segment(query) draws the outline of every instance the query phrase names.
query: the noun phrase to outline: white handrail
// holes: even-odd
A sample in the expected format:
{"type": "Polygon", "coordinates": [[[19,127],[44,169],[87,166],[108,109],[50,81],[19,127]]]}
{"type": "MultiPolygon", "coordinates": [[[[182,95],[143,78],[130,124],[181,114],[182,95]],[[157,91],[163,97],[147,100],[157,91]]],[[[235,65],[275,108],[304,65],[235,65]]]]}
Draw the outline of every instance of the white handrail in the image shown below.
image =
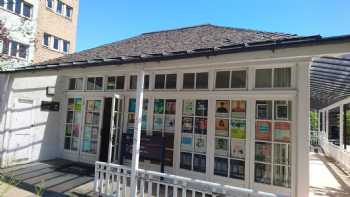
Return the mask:
{"type": "MultiPolygon", "coordinates": [[[[258,191],[251,189],[232,186],[196,179],[174,175],[141,169],[140,168],[137,172],[136,178],[139,183],[139,192],[141,196],[151,196],[154,183],[156,186],[156,196],[172,196],[177,197],[178,194],[183,197],[186,197],[188,192],[199,193],[203,196],[207,195],[216,196],[241,196],[248,197],[252,196],[273,197],[280,197],[281,195],[258,191]],[[182,192],[178,192],[179,188],[182,192]]],[[[127,195],[128,190],[127,185],[131,177],[131,168],[116,164],[101,162],[97,161],[95,167],[95,176],[94,191],[103,196],[119,196],[120,193],[123,196],[127,195]]]]}

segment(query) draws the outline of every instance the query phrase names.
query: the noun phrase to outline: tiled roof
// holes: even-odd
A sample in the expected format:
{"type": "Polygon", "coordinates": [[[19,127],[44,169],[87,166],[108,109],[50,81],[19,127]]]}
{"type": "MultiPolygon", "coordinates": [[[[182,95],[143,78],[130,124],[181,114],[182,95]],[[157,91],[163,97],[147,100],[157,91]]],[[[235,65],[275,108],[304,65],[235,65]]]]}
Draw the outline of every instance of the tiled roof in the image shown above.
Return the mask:
{"type": "Polygon", "coordinates": [[[176,29],[146,33],[145,33],[138,36],[115,42],[61,57],[56,59],[49,60],[38,64],[38,65],[49,64],[56,64],[68,62],[84,61],[88,60],[113,58],[127,56],[139,56],[153,54],[161,54],[182,51],[192,51],[190,50],[221,47],[227,45],[232,45],[272,40],[277,40],[296,37],[299,37],[294,34],[290,34],[258,31],[238,28],[225,27],[208,24],[204,25],[201,25],[176,29]]]}

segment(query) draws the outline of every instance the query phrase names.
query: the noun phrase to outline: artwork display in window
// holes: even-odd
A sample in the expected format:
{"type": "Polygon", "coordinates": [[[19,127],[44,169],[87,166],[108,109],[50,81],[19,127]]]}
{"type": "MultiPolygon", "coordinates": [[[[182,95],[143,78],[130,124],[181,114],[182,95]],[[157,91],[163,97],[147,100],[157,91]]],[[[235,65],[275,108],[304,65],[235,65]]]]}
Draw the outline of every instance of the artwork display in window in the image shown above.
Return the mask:
{"type": "Polygon", "coordinates": [[[176,100],[167,100],[166,103],[166,108],[165,113],[168,114],[175,114],[176,112],[176,100]]]}
{"type": "Polygon", "coordinates": [[[205,172],[206,170],[206,157],[205,155],[195,154],[194,153],[193,162],[193,170],[199,172],[205,172]]]}
{"type": "Polygon", "coordinates": [[[82,107],[82,99],[81,98],[77,98],[75,99],[74,110],[77,111],[81,111],[82,107]]]}
{"type": "Polygon", "coordinates": [[[180,155],[180,168],[190,170],[192,170],[192,153],[186,153],[182,152],[180,155]]]}
{"type": "Polygon", "coordinates": [[[288,120],[288,105],[286,104],[277,104],[275,105],[276,109],[276,120],[288,120]]]}
{"type": "Polygon", "coordinates": [[[164,100],[162,99],[155,99],[154,104],[154,113],[157,114],[163,114],[164,112],[164,100]]]}
{"type": "Polygon", "coordinates": [[[231,122],[231,128],[230,130],[231,134],[231,138],[241,139],[245,139],[246,137],[246,122],[247,121],[243,120],[232,119],[231,122]]]}
{"type": "Polygon", "coordinates": [[[273,134],[274,138],[274,141],[285,142],[290,142],[290,123],[288,122],[275,122],[274,125],[274,130],[273,134]]]}
{"type": "Polygon", "coordinates": [[[272,151],[272,147],[271,143],[259,142],[258,141],[255,145],[255,159],[256,161],[267,162],[271,162],[272,151]]]}
{"type": "Polygon", "coordinates": [[[73,124],[73,137],[79,137],[80,129],[80,124],[73,124]]]}
{"type": "Polygon", "coordinates": [[[232,178],[244,180],[245,170],[245,162],[240,160],[235,160],[231,159],[230,162],[230,177],[232,178]]]}
{"type": "Polygon", "coordinates": [[[255,182],[259,183],[270,184],[271,182],[271,166],[269,165],[258,163],[256,163],[255,166],[255,182]]]}
{"type": "Polygon", "coordinates": [[[229,124],[229,120],[227,119],[216,119],[216,130],[215,132],[216,136],[228,136],[229,124]]]}
{"type": "Polygon", "coordinates": [[[207,148],[206,145],[206,136],[204,135],[195,135],[194,138],[194,151],[200,153],[205,153],[207,148]]]}
{"type": "Polygon", "coordinates": [[[165,124],[165,130],[171,131],[175,131],[175,116],[173,115],[165,115],[165,121],[164,126],[165,124]]]}
{"type": "Polygon", "coordinates": [[[265,120],[265,119],[269,119],[268,116],[268,105],[266,104],[257,104],[257,113],[258,119],[265,120]]]}
{"type": "Polygon", "coordinates": [[[194,115],[194,101],[192,100],[184,100],[183,103],[183,115],[187,115],[190,116],[194,115]]]}
{"type": "Polygon", "coordinates": [[[207,118],[196,118],[195,121],[195,133],[200,134],[206,134],[207,132],[207,118]]]}
{"type": "Polygon", "coordinates": [[[181,150],[186,151],[191,151],[192,153],[194,145],[193,144],[193,136],[194,135],[190,134],[183,133],[181,139],[181,150]]]}
{"type": "Polygon", "coordinates": [[[232,101],[231,104],[231,117],[237,119],[245,119],[246,117],[246,102],[244,101],[232,101]]]}
{"type": "Polygon", "coordinates": [[[129,128],[133,128],[135,124],[135,114],[131,113],[130,113],[128,115],[127,127],[129,128]]]}
{"type": "Polygon", "coordinates": [[[130,100],[129,98],[129,105],[128,112],[134,112],[135,114],[136,110],[136,99],[135,98],[131,98],[130,100]]]}
{"type": "Polygon", "coordinates": [[[218,155],[223,156],[227,156],[228,154],[229,145],[228,143],[228,139],[224,138],[215,138],[215,154],[218,155]]]}
{"type": "Polygon", "coordinates": [[[216,116],[219,117],[228,117],[229,113],[229,101],[225,100],[218,100],[220,101],[216,101],[216,116]]]}
{"type": "Polygon", "coordinates": [[[245,157],[245,141],[235,140],[231,140],[231,152],[230,150],[231,157],[236,158],[244,159],[245,157]]]}
{"type": "Polygon", "coordinates": [[[101,100],[88,100],[87,99],[86,104],[85,122],[84,129],[83,138],[82,151],[91,154],[96,154],[97,152],[97,139],[99,129],[100,117],[100,113],[102,102],[101,100]]]}
{"type": "Polygon", "coordinates": [[[154,115],[154,119],[153,122],[154,120],[153,129],[156,130],[162,130],[163,128],[163,123],[164,119],[162,118],[165,116],[161,115],[154,115]]]}
{"type": "Polygon", "coordinates": [[[255,136],[256,140],[264,140],[271,141],[272,131],[272,123],[269,121],[256,121],[256,129],[255,136]]]}
{"type": "Polygon", "coordinates": [[[193,132],[193,118],[191,117],[183,117],[182,120],[182,132],[191,133],[193,132]]]}
{"type": "Polygon", "coordinates": [[[273,168],[274,173],[273,180],[274,185],[286,187],[290,188],[291,186],[291,172],[290,167],[286,166],[282,166],[274,165],[274,170],[273,168]]]}
{"type": "Polygon", "coordinates": [[[208,108],[208,101],[206,100],[197,100],[196,103],[196,116],[207,116],[208,108]]]}
{"type": "Polygon", "coordinates": [[[227,177],[228,173],[228,159],[225,158],[215,157],[214,162],[214,174],[216,175],[223,176],[227,177]]]}
{"type": "Polygon", "coordinates": [[[286,165],[290,165],[291,154],[291,150],[290,145],[286,144],[274,144],[274,164],[286,165]]]}

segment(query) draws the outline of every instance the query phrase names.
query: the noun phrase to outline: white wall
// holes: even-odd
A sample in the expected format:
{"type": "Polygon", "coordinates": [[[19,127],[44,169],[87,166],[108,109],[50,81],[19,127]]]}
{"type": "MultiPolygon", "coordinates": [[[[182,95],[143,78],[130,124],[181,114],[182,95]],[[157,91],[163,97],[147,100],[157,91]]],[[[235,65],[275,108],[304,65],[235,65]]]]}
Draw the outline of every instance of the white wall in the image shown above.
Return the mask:
{"type": "MultiPolygon", "coordinates": [[[[0,21],[4,22],[6,29],[9,34],[8,39],[19,42],[23,44],[29,45],[28,58],[24,60],[24,59],[13,58],[7,59],[0,59],[0,67],[8,68],[25,66],[32,61],[35,49],[35,43],[36,21],[38,13],[38,0],[31,0],[26,1],[33,5],[32,11],[32,15],[31,19],[27,19],[11,12],[0,6],[0,21]]],[[[2,43],[0,40],[0,51],[2,51],[2,43]]]]}

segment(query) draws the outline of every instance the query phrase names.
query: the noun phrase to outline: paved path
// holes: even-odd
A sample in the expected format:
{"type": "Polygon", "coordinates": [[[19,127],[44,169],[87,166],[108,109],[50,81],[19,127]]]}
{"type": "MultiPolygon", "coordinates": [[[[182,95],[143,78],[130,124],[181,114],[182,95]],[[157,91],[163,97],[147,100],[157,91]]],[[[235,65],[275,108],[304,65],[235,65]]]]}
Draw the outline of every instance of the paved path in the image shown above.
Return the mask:
{"type": "Polygon", "coordinates": [[[310,195],[308,196],[313,197],[327,196],[334,197],[343,197],[350,196],[350,175],[343,171],[334,164],[334,162],[320,153],[310,153],[310,195]]]}

